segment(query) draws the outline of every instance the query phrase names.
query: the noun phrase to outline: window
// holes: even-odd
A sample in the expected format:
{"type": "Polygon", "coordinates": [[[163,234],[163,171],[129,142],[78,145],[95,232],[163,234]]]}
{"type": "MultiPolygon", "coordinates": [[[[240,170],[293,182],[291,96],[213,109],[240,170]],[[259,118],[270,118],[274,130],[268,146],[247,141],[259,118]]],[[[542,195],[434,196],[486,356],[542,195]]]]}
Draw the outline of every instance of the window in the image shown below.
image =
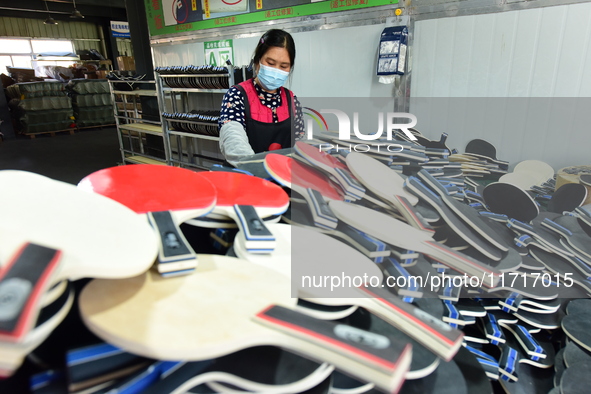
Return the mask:
{"type": "MultiPolygon", "coordinates": [[[[7,72],[6,67],[25,68],[33,68],[39,65],[57,65],[67,67],[77,62],[70,60],[61,60],[55,57],[50,60],[37,61],[33,58],[40,53],[52,53],[59,54],[74,53],[72,41],[66,40],[20,39],[12,38],[0,38],[0,73],[7,72]]],[[[47,75],[37,75],[41,77],[47,75]]]]}
{"type": "Polygon", "coordinates": [[[26,39],[0,39],[0,65],[1,69],[0,72],[6,72],[6,67],[18,67],[31,68],[31,47],[30,40],[26,39]]]}
{"type": "Polygon", "coordinates": [[[73,53],[73,46],[71,41],[63,40],[31,40],[32,52],[36,54],[43,53],[73,53]]]}
{"type": "Polygon", "coordinates": [[[30,40],[26,39],[0,39],[0,48],[2,48],[2,53],[13,54],[31,54],[31,49],[30,40]]]}

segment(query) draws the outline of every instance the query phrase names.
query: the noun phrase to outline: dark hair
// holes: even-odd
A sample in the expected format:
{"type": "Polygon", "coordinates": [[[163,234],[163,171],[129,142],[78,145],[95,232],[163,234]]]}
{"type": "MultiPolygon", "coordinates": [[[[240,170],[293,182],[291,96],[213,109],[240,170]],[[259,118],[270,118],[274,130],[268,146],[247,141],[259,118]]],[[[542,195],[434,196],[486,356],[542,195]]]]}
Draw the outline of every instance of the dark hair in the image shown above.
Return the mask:
{"type": "Polygon", "coordinates": [[[285,48],[287,51],[290,59],[291,67],[293,67],[295,63],[296,50],[294,41],[291,35],[284,30],[276,29],[272,29],[263,34],[263,35],[260,39],[254,52],[252,62],[252,66],[259,63],[264,54],[267,52],[270,47],[276,47],[285,48]]]}

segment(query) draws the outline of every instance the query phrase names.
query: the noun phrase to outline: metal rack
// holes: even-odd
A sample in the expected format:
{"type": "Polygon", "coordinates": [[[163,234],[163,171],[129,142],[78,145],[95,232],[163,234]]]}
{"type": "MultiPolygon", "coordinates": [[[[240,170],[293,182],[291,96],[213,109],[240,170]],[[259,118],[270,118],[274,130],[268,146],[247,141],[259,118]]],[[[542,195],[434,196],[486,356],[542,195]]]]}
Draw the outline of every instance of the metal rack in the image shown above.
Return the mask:
{"type": "MultiPolygon", "coordinates": [[[[171,123],[175,122],[196,125],[211,125],[211,123],[187,120],[171,120],[162,118],[162,128],[167,142],[167,156],[170,164],[185,167],[208,169],[214,164],[218,164],[224,161],[218,146],[219,137],[171,129],[171,123]]],[[[234,77],[233,72],[221,74],[199,74],[161,75],[156,73],[156,84],[159,100],[159,105],[161,112],[188,113],[192,110],[197,109],[211,110],[218,109],[221,104],[222,97],[216,95],[224,95],[228,89],[211,89],[164,86],[163,77],[170,78],[199,78],[224,77],[228,78],[228,86],[234,86],[234,77]],[[201,93],[201,100],[195,96],[201,93]]]]}
{"type": "Polygon", "coordinates": [[[157,90],[146,89],[126,90],[118,90],[114,88],[114,84],[127,83],[133,88],[134,85],[147,84],[156,84],[156,81],[123,81],[109,80],[110,91],[113,102],[113,108],[115,117],[122,160],[123,164],[129,163],[136,164],[156,164],[165,165],[170,164],[168,154],[169,150],[167,138],[163,132],[162,121],[154,121],[142,118],[141,97],[158,97],[157,90]],[[162,138],[165,152],[165,158],[157,157],[146,152],[146,135],[155,135],[162,138]]]}

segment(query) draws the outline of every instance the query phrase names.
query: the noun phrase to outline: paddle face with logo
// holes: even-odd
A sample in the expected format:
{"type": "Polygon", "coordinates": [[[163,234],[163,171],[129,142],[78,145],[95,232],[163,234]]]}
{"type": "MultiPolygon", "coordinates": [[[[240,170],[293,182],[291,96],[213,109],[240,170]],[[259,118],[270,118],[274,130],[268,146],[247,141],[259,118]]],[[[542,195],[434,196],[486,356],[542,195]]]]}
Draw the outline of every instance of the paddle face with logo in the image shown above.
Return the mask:
{"type": "Polygon", "coordinates": [[[126,206],[139,214],[145,214],[160,238],[160,245],[158,270],[164,275],[172,275],[190,272],[196,267],[197,263],[194,252],[178,227],[185,220],[205,214],[212,210],[216,202],[216,190],[210,182],[195,172],[177,167],[154,165],[126,165],[100,170],[89,175],[81,180],[78,185],[80,189],[106,196],[126,206]]]}

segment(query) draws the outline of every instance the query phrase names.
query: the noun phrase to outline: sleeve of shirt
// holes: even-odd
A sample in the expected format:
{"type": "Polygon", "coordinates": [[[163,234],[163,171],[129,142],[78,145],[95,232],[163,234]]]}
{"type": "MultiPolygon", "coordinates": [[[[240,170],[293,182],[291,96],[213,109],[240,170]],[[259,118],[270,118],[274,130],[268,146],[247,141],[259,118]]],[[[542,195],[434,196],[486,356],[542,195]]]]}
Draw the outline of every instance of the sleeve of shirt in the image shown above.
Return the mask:
{"type": "Polygon", "coordinates": [[[242,157],[247,156],[254,155],[254,152],[250,144],[244,128],[240,123],[233,121],[229,121],[222,126],[220,130],[220,135],[219,144],[221,152],[226,160],[234,166],[242,157]]]}
{"type": "Polygon", "coordinates": [[[237,87],[233,86],[226,93],[223,98],[220,110],[220,116],[218,122],[218,127],[221,131],[222,126],[226,123],[233,121],[240,123],[245,129],[245,114],[244,99],[240,91],[237,87]]]}
{"type": "Polygon", "coordinates": [[[296,112],[295,127],[294,136],[295,140],[301,140],[305,135],[305,130],[303,118],[302,108],[297,96],[296,97],[294,93],[294,100],[296,112]]]}

